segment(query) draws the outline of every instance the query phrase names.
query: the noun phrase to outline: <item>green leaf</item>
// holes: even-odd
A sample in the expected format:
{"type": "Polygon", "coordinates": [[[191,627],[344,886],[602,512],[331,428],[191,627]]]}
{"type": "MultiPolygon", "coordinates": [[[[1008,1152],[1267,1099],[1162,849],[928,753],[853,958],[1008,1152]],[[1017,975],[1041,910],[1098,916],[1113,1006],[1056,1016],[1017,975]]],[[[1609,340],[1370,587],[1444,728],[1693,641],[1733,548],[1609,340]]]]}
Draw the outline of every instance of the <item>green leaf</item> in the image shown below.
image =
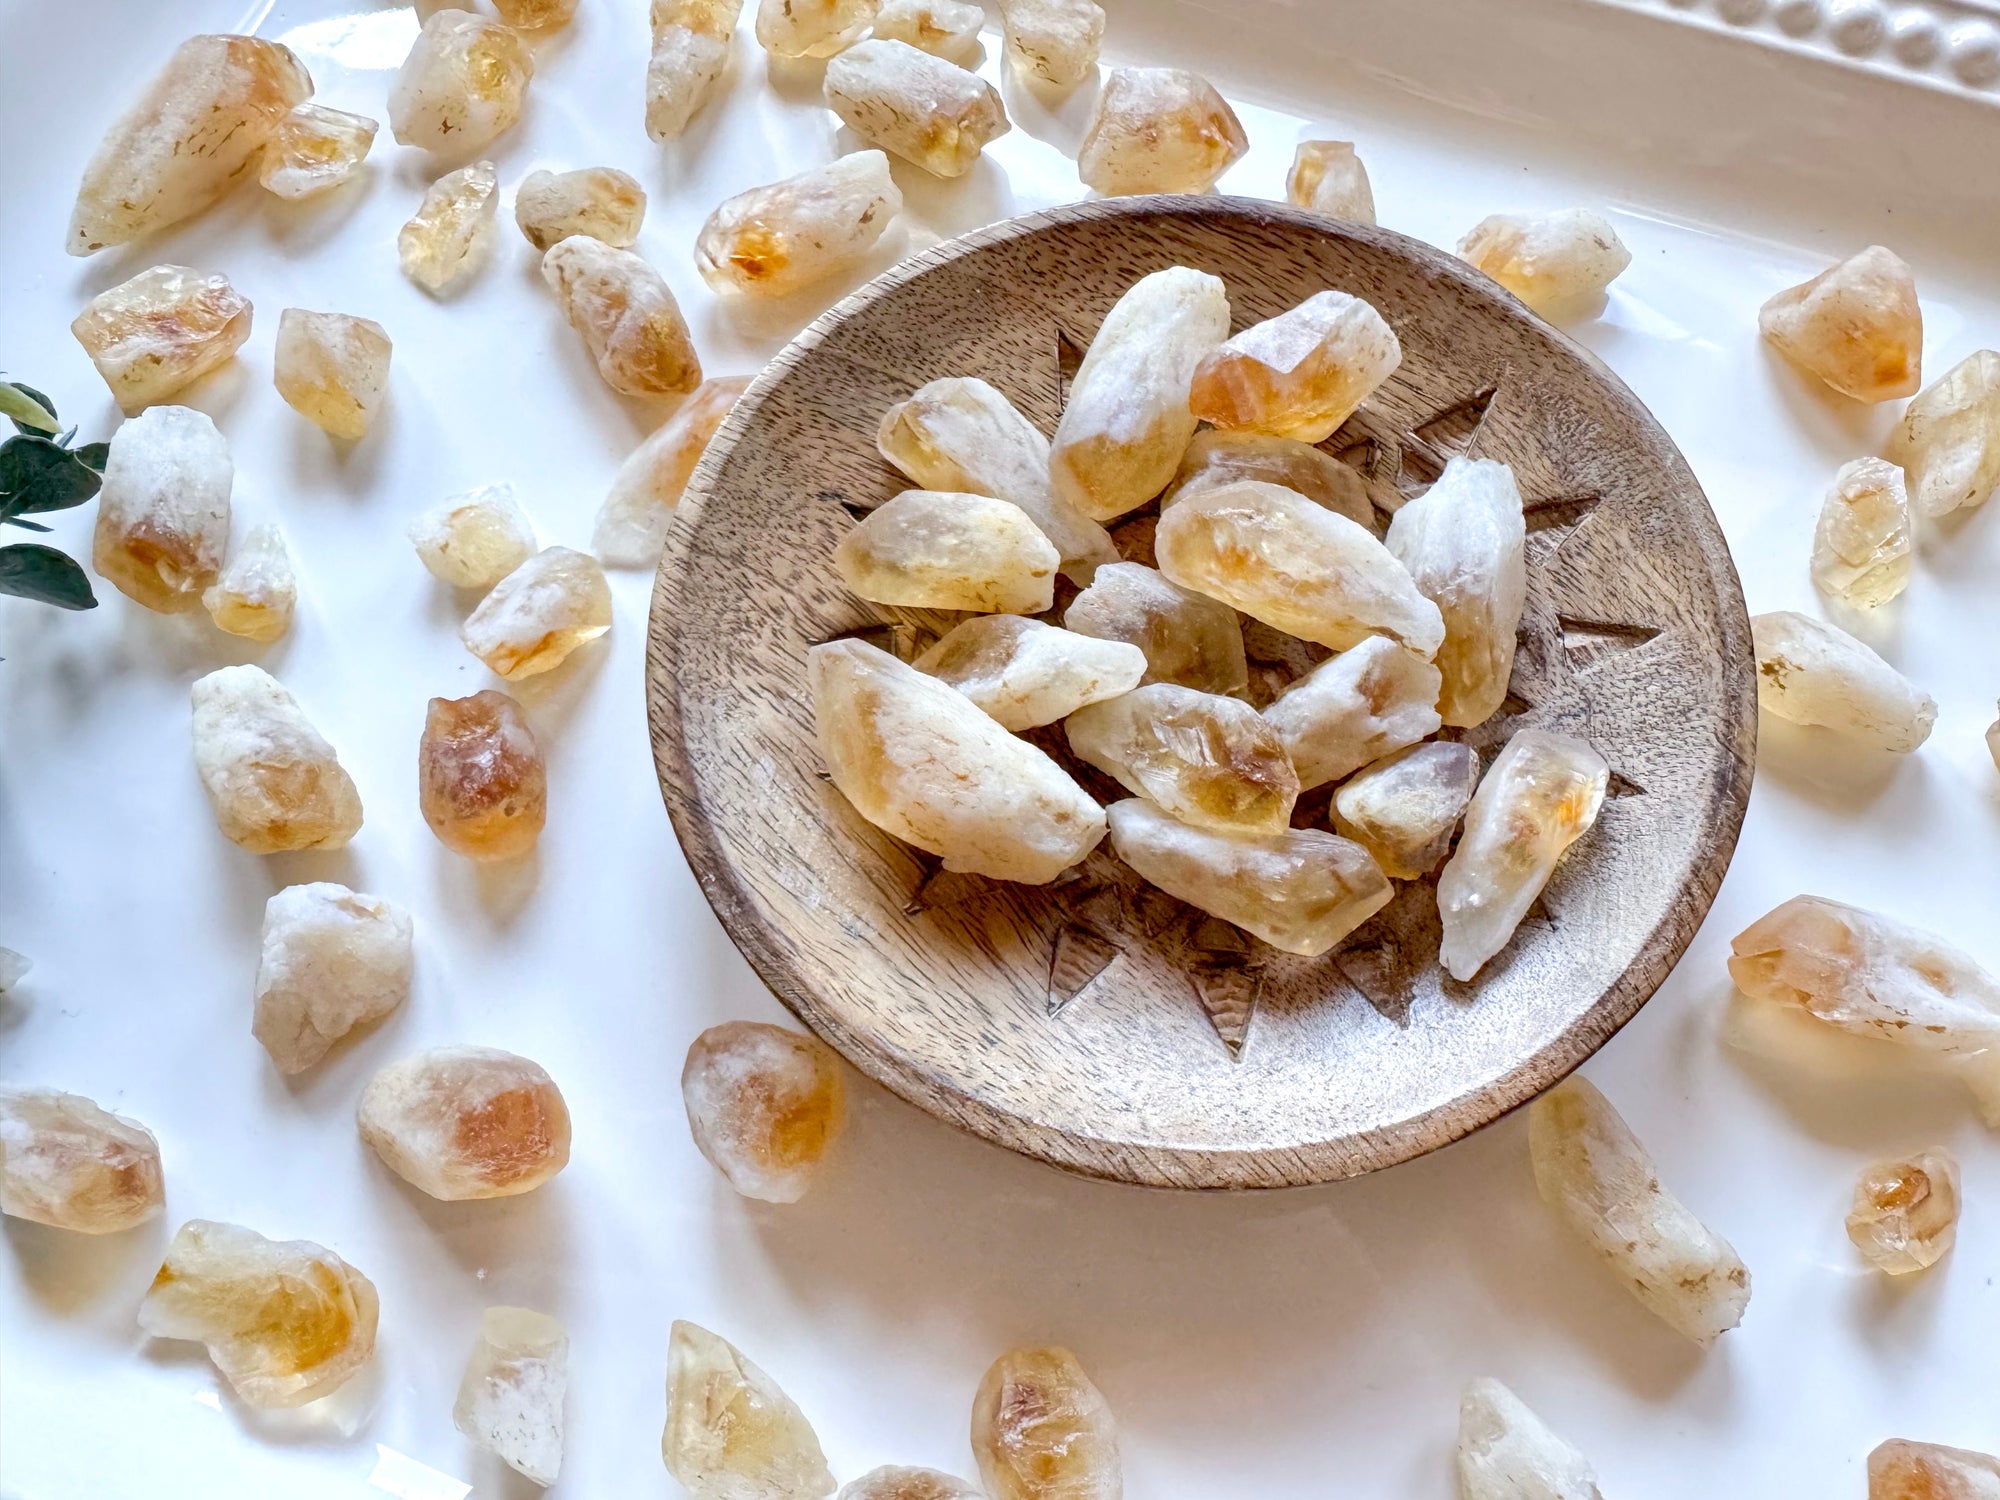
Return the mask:
{"type": "Polygon", "coordinates": [[[96,604],[89,580],[79,565],[59,550],[38,544],[17,544],[0,548],[0,594],[11,595],[72,610],[92,609],[96,604]]]}
{"type": "Polygon", "coordinates": [[[32,388],[16,382],[0,381],[0,415],[6,416],[20,432],[32,431],[52,434],[60,430],[53,405],[46,396],[32,388]]]}
{"type": "Polygon", "coordinates": [[[75,452],[64,448],[48,438],[24,433],[0,442],[0,520],[19,514],[32,514],[75,507],[94,497],[101,485],[101,476],[75,452]]]}
{"type": "Polygon", "coordinates": [[[105,468],[108,458],[109,442],[97,442],[74,448],[70,450],[80,462],[93,471],[101,475],[105,468]]]}
{"type": "Polygon", "coordinates": [[[0,518],[0,522],[39,533],[46,533],[52,531],[51,527],[26,520],[18,516],[8,515],[0,518]]]}

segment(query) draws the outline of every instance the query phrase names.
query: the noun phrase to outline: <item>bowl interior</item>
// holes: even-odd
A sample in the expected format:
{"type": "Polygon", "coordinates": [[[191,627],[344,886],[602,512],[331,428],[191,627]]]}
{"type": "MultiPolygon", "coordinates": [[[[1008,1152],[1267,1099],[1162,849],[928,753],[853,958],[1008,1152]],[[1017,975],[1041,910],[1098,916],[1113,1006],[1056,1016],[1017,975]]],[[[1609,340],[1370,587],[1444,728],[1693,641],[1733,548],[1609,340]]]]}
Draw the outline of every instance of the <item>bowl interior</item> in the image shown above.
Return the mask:
{"type": "MultiPolygon", "coordinates": [[[[1639,1008],[1687,945],[1724,872],[1748,796],[1755,705],[1747,620],[1725,544],[1686,462],[1636,399],[1594,359],[1454,258],[1405,237],[1250,200],[1163,198],[1083,203],[995,226],[918,255],[833,308],[765,370],[717,437],[690,487],[660,572],[651,627],[648,692],[661,785],[693,867],[730,934],[777,995],[860,1068],[928,1109],[999,1142],[1073,1170],[1157,1185],[1242,1187],[1324,1181],[1407,1159],[1472,1130],[1564,1076],[1639,1008]],[[863,630],[892,649],[951,620],[872,606],[845,592],[829,556],[858,513],[906,487],[873,446],[882,411],[935,377],[980,375],[1051,432],[1067,375],[1111,304],[1137,277],[1176,263],[1222,276],[1238,329],[1334,286],[1372,301],[1402,339],[1402,369],[1326,447],[1361,467],[1385,510],[1465,451],[1511,464],[1528,507],[1530,590],[1511,695],[1501,716],[1464,736],[1485,751],[1530,724],[1587,737],[1614,767],[1612,791],[1595,830],[1572,850],[1511,945],[1466,986],[1439,971],[1434,885],[1417,881],[1333,954],[1310,960],[1281,955],[1136,884],[1104,848],[1062,885],[1036,889],[953,876],[865,823],[823,777],[804,681],[810,644],[863,630]]],[[[1127,554],[1150,561],[1143,517],[1119,530],[1127,554]]],[[[1252,656],[1283,657],[1251,631],[1252,656]]]]}

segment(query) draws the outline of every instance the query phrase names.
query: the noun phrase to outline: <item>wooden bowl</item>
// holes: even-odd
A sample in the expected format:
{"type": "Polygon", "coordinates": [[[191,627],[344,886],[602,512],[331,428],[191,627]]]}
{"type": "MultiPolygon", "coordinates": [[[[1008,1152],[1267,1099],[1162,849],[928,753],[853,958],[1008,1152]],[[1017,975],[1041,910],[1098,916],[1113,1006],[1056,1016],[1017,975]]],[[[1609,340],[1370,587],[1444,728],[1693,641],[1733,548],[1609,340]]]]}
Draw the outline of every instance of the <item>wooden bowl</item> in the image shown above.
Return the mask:
{"type": "MultiPolygon", "coordinates": [[[[1464,1135],[1561,1079],[1638,1010],[1686,948],[1723,877],[1747,802],[1756,732],[1753,660],[1745,610],[1724,539],[1686,462],[1636,398],[1599,362],[1458,259],[1403,236],[1252,199],[1157,197],[1079,203],[1001,223],[916,255],[828,310],[761,373],[710,447],[686,495],[659,573],[650,627],[647,688],[658,775],[689,862],[726,929],[776,995],[861,1070],[932,1113],[1016,1150],[1080,1173],[1175,1188],[1278,1186],[1341,1178],[1402,1161],[1464,1135]],[[1113,301],[1139,276],[1178,263],[1222,276],[1238,329],[1332,286],[1372,301],[1402,339],[1401,370],[1326,447],[1361,467],[1385,510],[1465,450],[1511,464],[1528,506],[1530,593],[1508,706],[1469,738],[1486,751],[1523,726],[1551,727],[1589,738],[1616,773],[1597,827],[1573,848],[1511,945],[1466,986],[1441,974],[1434,886],[1415,882],[1339,949],[1314,961],[1280,954],[1141,885],[1103,847],[1065,883],[1041,889],[935,873],[935,862],[864,823],[824,777],[806,692],[806,648],[857,631],[903,652],[952,620],[871,606],[844,590],[829,555],[859,514],[906,486],[873,443],[883,410],[939,376],[983,376],[1051,432],[1067,375],[1113,301]]],[[[1127,553],[1151,561],[1144,516],[1117,528],[1127,553]]],[[[1268,632],[1251,629],[1252,656],[1284,657],[1268,632]]],[[[1326,815],[1326,793],[1301,800],[1300,821],[1326,815]]]]}

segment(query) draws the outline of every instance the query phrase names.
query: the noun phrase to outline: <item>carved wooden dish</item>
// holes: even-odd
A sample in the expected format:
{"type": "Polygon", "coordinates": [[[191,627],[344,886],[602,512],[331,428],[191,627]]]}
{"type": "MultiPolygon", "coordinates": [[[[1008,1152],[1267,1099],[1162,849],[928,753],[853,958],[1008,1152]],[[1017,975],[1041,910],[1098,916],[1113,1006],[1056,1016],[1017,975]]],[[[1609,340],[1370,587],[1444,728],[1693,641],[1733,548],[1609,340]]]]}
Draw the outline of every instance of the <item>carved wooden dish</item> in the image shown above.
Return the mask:
{"type": "MultiPolygon", "coordinates": [[[[781,1000],[857,1066],[920,1107],[1004,1145],[1077,1172],[1176,1188],[1273,1186],[1340,1178],[1401,1161],[1463,1136],[1562,1078],[1631,1017],[1672,968],[1708,909],[1734,847],[1750,784],[1756,722],[1752,656],[1744,604],[1723,538],[1688,465],[1636,398],[1596,360],[1455,258],[1403,236],[1250,199],[1136,198],[1078,204],[1002,223],[914,256],[824,314],[760,375],[711,446],[688,491],[659,573],[650,627],[648,689],[655,758],[671,815],[696,875],[730,935],[781,1000]],[[1402,369],[1326,447],[1361,467],[1384,511],[1433,478],[1451,454],[1468,451],[1512,464],[1528,507],[1530,596],[1508,705],[1468,738],[1484,750],[1529,724],[1586,736],[1614,767],[1611,792],[1595,830],[1573,848],[1511,945],[1466,986],[1441,974],[1434,886],[1415,882],[1336,951],[1312,961],[1281,954],[1140,884],[1102,847],[1063,884],[1039,889],[953,875],[864,822],[824,778],[807,699],[804,656],[810,644],[858,631],[907,656],[953,619],[872,606],[846,593],[829,556],[856,516],[906,486],[873,444],[880,414],[926,381],[950,375],[984,376],[1051,432],[1066,378],[1110,305],[1139,276],[1178,263],[1224,278],[1238,329],[1332,286],[1371,300],[1402,339],[1402,369]]],[[[1246,636],[1269,681],[1306,665],[1255,626],[1246,636]]],[[[1150,562],[1150,510],[1114,528],[1126,555],[1150,562]]],[[[1327,817],[1326,788],[1300,799],[1298,822],[1327,817]]],[[[1088,770],[1079,779],[1104,801],[1124,793],[1088,770]]]]}

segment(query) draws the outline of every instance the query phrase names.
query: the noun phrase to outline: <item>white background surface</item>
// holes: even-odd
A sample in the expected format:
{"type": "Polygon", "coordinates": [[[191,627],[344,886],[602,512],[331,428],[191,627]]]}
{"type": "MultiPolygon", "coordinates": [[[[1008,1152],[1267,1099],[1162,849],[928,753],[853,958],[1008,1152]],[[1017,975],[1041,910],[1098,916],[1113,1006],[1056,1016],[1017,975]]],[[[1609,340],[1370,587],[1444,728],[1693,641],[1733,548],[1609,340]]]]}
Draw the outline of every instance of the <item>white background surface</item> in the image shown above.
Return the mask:
{"type": "MultiPolygon", "coordinates": [[[[235,454],[237,526],[279,519],[303,576],[298,626],[268,650],[136,608],[107,586],[86,616],[0,600],[0,939],[38,964],[0,1008],[0,1078],[85,1093],[152,1126],[167,1158],[168,1214],[145,1231],[93,1241],[7,1220],[0,1235],[0,1484],[11,1497],[463,1495],[529,1490],[452,1430],[448,1408],[482,1305],[514,1301],[560,1314],[573,1336],[569,1455],[557,1495],[672,1495],[657,1454],[667,1324],[684,1315],[733,1339],[803,1404],[843,1480],[885,1461],[971,1470],[965,1422],[979,1373],[1008,1344],[1053,1338],[1074,1347],[1119,1412],[1133,1497],[1447,1496],[1457,1393],[1473,1375],[1498,1374],[1593,1457],[1612,1496],[1861,1495],[1865,1451],[1889,1435],[2000,1450],[1994,1343],[2000,1154],[1949,1086],[1894,1068],[1862,1044],[1784,1051],[1732,995],[1721,963],[1731,933],[1803,888],[1926,922],[1998,967],[1995,774],[1979,736],[1993,714],[2000,516],[1980,512],[1927,538],[1915,583],[1866,634],[1941,701],[1934,739],[1906,763],[1869,760],[1771,722],[1740,855],[1709,923],[1661,994],[1589,1065],[1688,1202],[1735,1242],[1755,1276],[1746,1323],[1706,1356],[1679,1342],[1559,1234],[1532,1192],[1520,1119],[1372,1179],[1263,1197],[1195,1199],[1074,1181],[962,1137],[855,1079],[851,1131],[809,1199],[785,1209],[735,1199],[689,1144],[676,1084],[686,1044],[709,1023],[780,1013],[725,939],[689,878],[653,783],[640,684],[649,577],[618,574],[611,637],[517,689],[550,756],[550,826],[531,865],[483,873],[443,852],[418,817],[413,760],[426,698],[492,685],[454,636],[462,605],[422,572],[401,533],[416,510],[476,484],[511,480],[545,540],[581,546],[614,465],[662,414],[612,396],[551,304],[504,204],[491,264],[461,297],[432,303],[398,274],[393,239],[428,174],[384,129],[364,183],[291,207],[249,188],[197,223],[84,263],[60,253],[73,183],[96,137],[186,33],[252,27],[298,48],[327,103],[377,116],[416,20],[391,8],[0,2],[0,360],[98,439],[117,414],[66,327],[88,296],[160,260],[227,272],[258,309],[241,359],[183,397],[217,418],[235,454]],[[329,1244],[377,1281],[383,1306],[378,1358],[347,1390],[298,1413],[255,1414],[225,1394],[197,1346],[142,1341],[132,1314],[172,1226],[199,1215],[329,1244]],[[547,1066],[576,1119],[570,1169],[528,1198],[443,1206],[389,1176],[354,1136],[353,1097],[386,1060],[446,1040],[507,1046],[547,1066]],[[416,915],[419,977],[407,1007],[301,1080],[281,1080],[247,1029],[261,906],[280,885],[324,877],[393,898],[416,915]],[[251,658],[278,674],[334,743],[362,789],[368,824],[346,852],[255,858],[216,835],[187,751],[187,684],[205,670],[251,658]],[[390,416],[343,454],[270,389],[276,314],[291,305],[373,316],[397,343],[390,416]],[[1967,1203],[1958,1250],[1908,1287],[1865,1274],[1840,1228],[1854,1173],[1866,1159],[1939,1141],[1961,1154],[1967,1203]]],[[[1878,237],[1917,265],[1932,377],[2000,331],[1990,253],[1993,114],[1572,1],[1114,6],[1106,59],[1196,65],[1238,101],[1254,147],[1223,187],[1276,197],[1296,139],[1357,138],[1386,224],[1447,245],[1489,210],[1607,204],[1636,257],[1601,318],[1576,330],[1645,398],[1687,451],[1731,538],[1752,607],[1819,610],[1805,572],[1812,516],[1836,463],[1877,447],[1894,413],[1837,404],[1776,363],[1754,337],[1761,299],[1878,237]]],[[[1090,90],[1051,111],[1007,82],[1017,128],[957,185],[898,165],[910,226],[862,275],[797,304],[725,307],[693,273],[691,238],[715,201],[853,146],[817,102],[818,68],[771,66],[744,31],[729,89],[676,146],[653,147],[640,128],[645,29],[641,0],[584,0],[574,28],[543,43],[525,119],[491,151],[507,192],[532,167],[622,166],[653,194],[642,245],[680,295],[711,373],[750,372],[833,295],[923,242],[1078,194],[1071,161],[1090,90]]],[[[90,511],[63,517],[56,541],[85,552],[90,511]]]]}

